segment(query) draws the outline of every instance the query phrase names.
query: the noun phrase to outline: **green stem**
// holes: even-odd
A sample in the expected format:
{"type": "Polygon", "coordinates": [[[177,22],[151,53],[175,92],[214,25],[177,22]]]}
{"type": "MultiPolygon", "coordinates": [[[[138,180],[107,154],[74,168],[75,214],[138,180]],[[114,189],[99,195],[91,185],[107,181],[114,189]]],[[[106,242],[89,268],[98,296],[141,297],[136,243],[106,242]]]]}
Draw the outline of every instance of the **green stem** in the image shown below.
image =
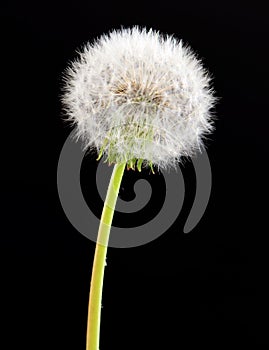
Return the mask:
{"type": "Polygon", "coordinates": [[[99,350],[100,329],[101,313],[101,305],[103,282],[104,272],[104,268],[106,264],[106,254],[112,220],[120,186],[126,163],[115,164],[108,188],[99,227],[92,272],[89,303],[88,316],[87,339],[86,350],[99,350]]]}

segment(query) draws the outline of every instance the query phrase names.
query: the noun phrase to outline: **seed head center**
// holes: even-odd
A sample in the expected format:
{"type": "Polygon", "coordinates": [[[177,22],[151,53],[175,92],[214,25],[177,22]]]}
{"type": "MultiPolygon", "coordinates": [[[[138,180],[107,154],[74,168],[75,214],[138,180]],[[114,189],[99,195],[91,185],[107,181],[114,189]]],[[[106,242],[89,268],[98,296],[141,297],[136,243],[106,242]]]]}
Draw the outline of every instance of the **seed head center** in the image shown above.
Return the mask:
{"type": "Polygon", "coordinates": [[[148,105],[153,105],[158,106],[162,105],[164,101],[162,93],[160,92],[154,84],[144,84],[140,82],[134,81],[121,81],[114,87],[113,87],[112,91],[117,97],[117,102],[120,104],[128,102],[131,103],[145,103],[148,105]]]}

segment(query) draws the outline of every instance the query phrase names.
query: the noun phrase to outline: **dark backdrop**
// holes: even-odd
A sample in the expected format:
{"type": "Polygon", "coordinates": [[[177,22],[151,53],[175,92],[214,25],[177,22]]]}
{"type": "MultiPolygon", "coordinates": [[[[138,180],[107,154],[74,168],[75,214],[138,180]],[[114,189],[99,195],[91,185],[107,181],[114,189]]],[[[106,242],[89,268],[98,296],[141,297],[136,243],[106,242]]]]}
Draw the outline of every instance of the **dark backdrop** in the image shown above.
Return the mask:
{"type": "MultiPolygon", "coordinates": [[[[216,130],[207,144],[213,175],[213,184],[211,198],[204,217],[191,233],[184,235],[182,231],[194,197],[195,181],[191,163],[185,164],[186,196],[183,209],[172,227],[158,239],[144,246],[128,249],[109,249],[105,277],[102,317],[101,349],[191,349],[200,346],[218,349],[249,346],[256,347],[268,345],[268,278],[267,213],[267,176],[268,150],[267,146],[268,124],[267,116],[268,94],[268,61],[266,57],[268,40],[267,13],[257,1],[249,5],[242,1],[158,2],[82,2],[14,1],[1,7],[1,157],[3,179],[1,189],[2,214],[1,227],[1,308],[2,324],[1,349],[85,349],[85,342],[88,294],[94,250],[94,243],[83,237],[68,221],[61,207],[57,193],[56,172],[59,153],[71,129],[61,121],[61,106],[59,98],[62,73],[68,62],[76,57],[76,50],[86,42],[114,28],[135,25],[150,27],[181,38],[197,52],[213,76],[216,93],[221,99],[216,107],[216,130]]],[[[88,155],[83,162],[81,181],[85,198],[100,212],[102,205],[99,198],[88,193],[90,179],[94,178],[96,161],[88,155]]],[[[132,186],[126,181],[125,191],[120,194],[128,201],[134,197],[132,186]]],[[[151,206],[161,207],[161,195],[151,206]]],[[[119,221],[126,222],[126,217],[118,217],[119,221]]]]}

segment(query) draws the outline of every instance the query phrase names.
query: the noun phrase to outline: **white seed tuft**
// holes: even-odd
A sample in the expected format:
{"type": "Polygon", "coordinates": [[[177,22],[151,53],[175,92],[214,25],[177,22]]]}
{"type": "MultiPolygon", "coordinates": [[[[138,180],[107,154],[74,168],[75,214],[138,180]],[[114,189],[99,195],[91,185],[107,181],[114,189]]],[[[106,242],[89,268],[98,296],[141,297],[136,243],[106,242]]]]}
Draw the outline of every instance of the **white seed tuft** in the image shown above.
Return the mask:
{"type": "Polygon", "coordinates": [[[164,168],[175,165],[183,156],[192,156],[194,152],[200,149],[203,137],[213,129],[212,115],[210,111],[214,104],[216,99],[210,86],[210,77],[189,47],[183,46],[182,42],[171,36],[163,36],[158,32],[134,27],[111,32],[107,35],[103,35],[92,45],[88,43],[80,54],[79,59],[70,64],[64,75],[65,84],[62,100],[68,119],[76,125],[77,136],[83,138],[86,149],[96,148],[100,155],[111,163],[127,162],[132,169],[136,163],[147,165],[155,165],[159,168],[164,168]]]}

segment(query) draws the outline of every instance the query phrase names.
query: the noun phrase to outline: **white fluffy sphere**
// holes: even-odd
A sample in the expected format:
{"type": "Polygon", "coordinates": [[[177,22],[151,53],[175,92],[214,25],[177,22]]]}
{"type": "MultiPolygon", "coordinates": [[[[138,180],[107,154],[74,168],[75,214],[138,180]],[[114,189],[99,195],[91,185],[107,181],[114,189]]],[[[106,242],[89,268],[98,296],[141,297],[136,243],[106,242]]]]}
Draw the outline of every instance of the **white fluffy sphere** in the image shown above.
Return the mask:
{"type": "Polygon", "coordinates": [[[86,148],[96,148],[101,158],[102,154],[109,163],[119,163],[126,162],[131,168],[138,161],[140,169],[142,161],[145,165],[155,165],[161,168],[176,164],[182,156],[190,156],[199,149],[202,143],[203,136],[212,130],[212,114],[209,110],[213,107],[215,100],[210,84],[210,79],[206,71],[190,49],[172,36],[163,36],[158,32],[135,27],[111,32],[102,36],[92,46],[89,42],[80,54],[79,59],[69,65],[64,75],[65,83],[62,99],[68,119],[76,125],[77,136],[83,138],[86,148]]]}

